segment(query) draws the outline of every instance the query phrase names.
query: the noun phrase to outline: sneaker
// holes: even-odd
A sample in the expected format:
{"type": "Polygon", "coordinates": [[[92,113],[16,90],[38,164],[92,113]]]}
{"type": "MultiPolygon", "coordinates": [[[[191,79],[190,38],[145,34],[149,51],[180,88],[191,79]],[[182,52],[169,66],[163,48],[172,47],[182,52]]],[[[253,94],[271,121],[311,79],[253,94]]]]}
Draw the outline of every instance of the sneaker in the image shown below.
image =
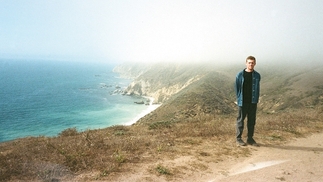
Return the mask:
{"type": "Polygon", "coordinates": [[[237,141],[237,145],[240,146],[246,146],[246,144],[242,139],[238,139],[237,141]]]}
{"type": "Polygon", "coordinates": [[[253,138],[249,139],[247,139],[247,143],[248,145],[257,146],[258,147],[259,146],[253,138]]]}

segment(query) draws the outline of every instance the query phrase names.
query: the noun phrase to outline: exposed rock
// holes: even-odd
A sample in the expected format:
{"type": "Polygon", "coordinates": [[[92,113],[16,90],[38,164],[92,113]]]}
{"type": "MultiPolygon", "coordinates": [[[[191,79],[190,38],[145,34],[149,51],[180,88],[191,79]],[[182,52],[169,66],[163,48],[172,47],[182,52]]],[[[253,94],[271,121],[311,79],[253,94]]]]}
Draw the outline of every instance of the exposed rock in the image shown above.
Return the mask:
{"type": "Polygon", "coordinates": [[[140,102],[137,101],[133,103],[140,104],[144,104],[144,101],[138,101],[140,102]]]}
{"type": "Polygon", "coordinates": [[[120,66],[114,70],[117,71],[123,75],[134,78],[134,80],[125,90],[125,94],[128,95],[149,96],[154,98],[158,102],[164,102],[170,98],[173,95],[179,92],[185,88],[189,85],[197,81],[202,78],[209,69],[207,66],[184,64],[169,64],[162,63],[158,64],[152,65],[135,66],[134,68],[130,68],[130,66],[120,66]],[[139,69],[142,67],[142,70],[139,69]]]}

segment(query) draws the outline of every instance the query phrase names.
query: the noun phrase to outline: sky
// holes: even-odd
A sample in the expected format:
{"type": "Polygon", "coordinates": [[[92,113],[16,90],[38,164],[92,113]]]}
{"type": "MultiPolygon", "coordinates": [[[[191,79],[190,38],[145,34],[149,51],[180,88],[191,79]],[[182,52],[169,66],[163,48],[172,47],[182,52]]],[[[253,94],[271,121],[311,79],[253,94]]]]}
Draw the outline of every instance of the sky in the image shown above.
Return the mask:
{"type": "Polygon", "coordinates": [[[67,59],[73,58],[78,59],[113,61],[141,61],[145,62],[168,61],[178,61],[193,62],[208,61],[225,62],[245,60],[246,56],[253,55],[259,60],[322,60],[323,54],[322,47],[323,43],[323,0],[45,0],[0,0],[0,57],[22,58],[67,59]]]}

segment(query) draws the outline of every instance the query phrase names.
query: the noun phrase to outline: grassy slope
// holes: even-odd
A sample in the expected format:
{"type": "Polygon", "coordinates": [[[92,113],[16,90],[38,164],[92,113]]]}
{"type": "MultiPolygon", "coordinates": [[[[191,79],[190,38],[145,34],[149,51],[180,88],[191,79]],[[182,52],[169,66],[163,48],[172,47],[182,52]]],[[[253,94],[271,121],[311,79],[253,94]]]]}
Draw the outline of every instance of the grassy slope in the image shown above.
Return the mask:
{"type": "Polygon", "coordinates": [[[180,120],[209,115],[213,116],[220,114],[229,114],[234,112],[235,106],[233,97],[232,92],[233,94],[233,82],[227,77],[215,71],[208,73],[198,81],[190,85],[184,89],[180,92],[174,95],[155,111],[140,120],[139,123],[146,122],[155,122],[167,120],[172,121],[178,121],[180,120]]]}
{"type": "MultiPolygon", "coordinates": [[[[21,139],[0,144],[0,181],[17,180],[36,180],[51,181],[55,179],[61,179],[70,180],[82,174],[81,180],[115,180],[122,174],[136,170],[136,166],[145,165],[149,166],[147,171],[153,175],[164,175],[169,180],[175,180],[189,170],[205,170],[206,163],[224,160],[227,156],[236,157],[249,155],[249,148],[237,148],[234,144],[234,124],[236,107],[233,103],[234,99],[232,87],[235,73],[238,69],[229,68],[218,71],[210,71],[200,80],[189,86],[172,97],[159,108],[132,126],[115,126],[104,129],[78,132],[74,129],[65,130],[57,137],[38,137],[21,139]],[[165,161],[175,159],[181,156],[188,156],[192,159],[193,163],[185,163],[181,166],[173,166],[165,161]]],[[[285,69],[277,70],[273,73],[265,70],[259,70],[262,74],[261,102],[259,106],[258,121],[256,128],[256,140],[261,143],[280,143],[295,137],[300,137],[312,132],[322,131],[323,100],[322,89],[322,69],[315,69],[303,70],[284,73],[285,69]]]]}

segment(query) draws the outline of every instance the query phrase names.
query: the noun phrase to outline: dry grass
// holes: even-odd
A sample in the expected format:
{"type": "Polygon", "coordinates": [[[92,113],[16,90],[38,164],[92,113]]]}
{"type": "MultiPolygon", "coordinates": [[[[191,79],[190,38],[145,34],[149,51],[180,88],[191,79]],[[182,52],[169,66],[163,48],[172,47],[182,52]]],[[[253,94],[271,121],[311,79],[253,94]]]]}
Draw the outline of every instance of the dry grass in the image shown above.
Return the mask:
{"type": "MultiPolygon", "coordinates": [[[[251,155],[249,148],[236,147],[234,138],[235,128],[235,116],[229,115],[206,115],[179,121],[163,121],[127,126],[115,126],[99,130],[91,130],[83,132],[77,132],[74,128],[63,131],[59,136],[51,138],[47,137],[41,137],[27,138],[0,144],[0,181],[21,180],[33,180],[48,181],[71,180],[77,175],[84,174],[81,180],[112,180],[137,165],[146,164],[157,164],[150,168],[150,173],[156,175],[162,175],[169,179],[175,179],[191,168],[199,170],[206,170],[204,163],[223,161],[229,156],[236,157],[251,155]],[[192,162],[182,166],[176,166],[162,162],[176,159],[181,156],[188,156],[200,162],[192,162]]],[[[256,128],[256,140],[263,144],[271,143],[279,144],[296,137],[303,137],[310,133],[323,131],[322,110],[306,108],[308,109],[272,114],[265,114],[259,113],[256,128]]]]}
{"type": "Polygon", "coordinates": [[[323,124],[322,121],[322,112],[321,108],[304,108],[302,109],[281,113],[262,115],[262,118],[258,118],[257,129],[261,135],[263,141],[270,143],[280,143],[285,141],[289,141],[291,138],[300,137],[304,137],[310,133],[321,132],[323,124]]]}

